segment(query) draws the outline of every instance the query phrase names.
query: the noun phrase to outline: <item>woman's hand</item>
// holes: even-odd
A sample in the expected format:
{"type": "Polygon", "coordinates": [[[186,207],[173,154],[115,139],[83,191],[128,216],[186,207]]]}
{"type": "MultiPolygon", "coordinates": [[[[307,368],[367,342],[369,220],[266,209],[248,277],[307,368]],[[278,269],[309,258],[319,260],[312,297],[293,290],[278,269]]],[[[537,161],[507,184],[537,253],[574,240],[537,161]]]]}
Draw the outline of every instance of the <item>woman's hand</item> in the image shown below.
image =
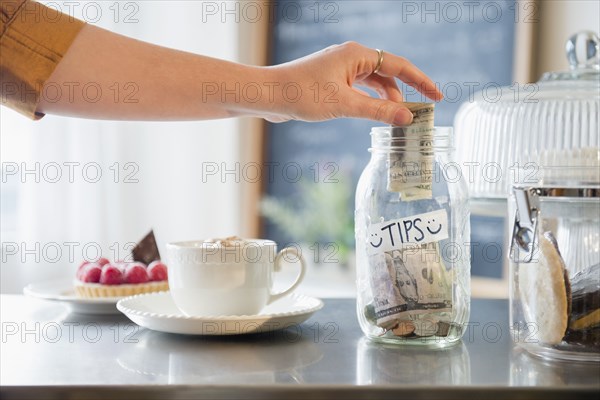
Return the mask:
{"type": "Polygon", "coordinates": [[[289,120],[320,121],[343,117],[363,118],[396,125],[406,125],[412,123],[412,113],[402,105],[403,96],[394,78],[398,78],[433,100],[438,101],[443,97],[432,81],[421,71],[406,59],[386,52],[378,73],[374,74],[379,58],[378,52],[354,42],[349,42],[339,45],[335,45],[295,61],[269,68],[275,80],[283,85],[287,85],[289,93],[275,98],[269,113],[265,118],[275,123],[289,120]],[[373,98],[355,86],[367,87],[376,91],[380,98],[373,98]]]}
{"type": "Polygon", "coordinates": [[[364,118],[399,125],[410,124],[413,115],[402,105],[403,98],[394,78],[399,78],[435,101],[443,97],[428,77],[405,59],[386,52],[378,74],[374,74],[379,58],[377,51],[352,42],[330,47],[295,61],[272,67],[254,67],[161,47],[116,34],[87,24],[80,32],[64,57],[46,82],[38,106],[38,112],[86,118],[121,120],[198,120],[250,115],[276,122],[291,120],[319,121],[342,117],[364,118]],[[74,89],[66,95],[46,99],[43,94],[57,87],[74,89]],[[374,99],[353,86],[373,87],[382,99],[374,99]],[[90,100],[82,88],[94,85],[99,96],[90,100]],[[128,91],[118,98],[114,97],[116,83],[128,91]]]}

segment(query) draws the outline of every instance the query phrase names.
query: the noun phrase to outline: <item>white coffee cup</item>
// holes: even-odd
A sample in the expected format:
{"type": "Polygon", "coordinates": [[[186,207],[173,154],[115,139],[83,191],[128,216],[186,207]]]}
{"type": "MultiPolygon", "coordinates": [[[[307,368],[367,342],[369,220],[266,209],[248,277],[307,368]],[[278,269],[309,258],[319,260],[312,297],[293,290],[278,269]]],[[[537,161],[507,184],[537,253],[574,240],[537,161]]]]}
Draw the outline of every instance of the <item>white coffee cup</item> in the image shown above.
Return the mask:
{"type": "Polygon", "coordinates": [[[177,307],[186,315],[193,316],[257,315],[266,305],[291,293],[302,281],[306,271],[305,261],[299,250],[293,247],[287,247],[277,254],[277,245],[274,241],[258,239],[246,239],[228,246],[204,241],[191,241],[167,243],[167,264],[169,268],[169,284],[171,295],[177,307]],[[272,271],[279,271],[284,261],[291,262],[299,261],[300,271],[294,283],[287,289],[278,293],[272,293],[272,271]]]}

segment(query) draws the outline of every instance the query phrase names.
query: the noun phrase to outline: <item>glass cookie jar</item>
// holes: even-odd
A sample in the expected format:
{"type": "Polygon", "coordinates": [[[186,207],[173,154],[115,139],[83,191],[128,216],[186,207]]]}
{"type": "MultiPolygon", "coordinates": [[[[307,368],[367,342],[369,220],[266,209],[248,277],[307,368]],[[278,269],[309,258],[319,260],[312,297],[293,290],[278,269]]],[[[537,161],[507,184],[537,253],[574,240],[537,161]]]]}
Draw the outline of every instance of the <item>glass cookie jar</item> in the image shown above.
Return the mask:
{"type": "Polygon", "coordinates": [[[518,180],[513,186],[511,200],[509,204],[513,222],[510,255],[510,312],[511,328],[514,342],[532,354],[541,358],[600,362],[600,165],[600,147],[595,153],[596,165],[564,167],[541,167],[520,175],[523,179],[518,180]]]}
{"type": "Polygon", "coordinates": [[[377,127],[372,129],[371,159],[360,177],[356,193],[355,228],[357,267],[357,313],[360,325],[365,335],[373,340],[389,343],[423,345],[442,347],[455,343],[462,337],[470,310],[470,230],[468,197],[465,184],[458,165],[452,161],[453,145],[452,127],[438,127],[419,132],[399,127],[377,127]]]}

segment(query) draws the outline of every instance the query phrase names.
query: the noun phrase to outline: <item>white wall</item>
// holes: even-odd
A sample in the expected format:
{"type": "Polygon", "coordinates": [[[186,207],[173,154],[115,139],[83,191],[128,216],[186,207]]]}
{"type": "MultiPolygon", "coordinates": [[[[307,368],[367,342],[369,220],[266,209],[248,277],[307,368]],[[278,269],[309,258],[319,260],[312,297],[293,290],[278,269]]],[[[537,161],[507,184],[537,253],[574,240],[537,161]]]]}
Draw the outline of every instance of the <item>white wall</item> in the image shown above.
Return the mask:
{"type": "Polygon", "coordinates": [[[538,35],[538,53],[536,63],[536,81],[543,72],[552,71],[568,70],[568,63],[565,56],[565,43],[570,36],[582,30],[591,30],[600,33],[600,1],[594,0],[539,0],[540,6],[540,21],[538,35]]]}

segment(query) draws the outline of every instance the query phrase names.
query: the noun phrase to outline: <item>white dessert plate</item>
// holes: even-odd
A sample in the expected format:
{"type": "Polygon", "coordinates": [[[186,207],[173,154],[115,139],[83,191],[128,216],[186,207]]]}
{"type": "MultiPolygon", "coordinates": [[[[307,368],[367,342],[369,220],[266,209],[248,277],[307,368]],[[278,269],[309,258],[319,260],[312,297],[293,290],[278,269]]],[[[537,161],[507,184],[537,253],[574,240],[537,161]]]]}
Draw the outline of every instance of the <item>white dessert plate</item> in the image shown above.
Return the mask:
{"type": "Polygon", "coordinates": [[[120,314],[116,307],[117,302],[124,297],[98,298],[83,298],[77,296],[74,289],[72,280],[64,279],[28,284],[23,291],[25,295],[41,299],[61,302],[70,308],[71,312],[86,314],[120,314]]]}
{"type": "Polygon", "coordinates": [[[271,331],[288,328],[303,322],[324,306],[320,299],[295,293],[278,300],[269,305],[258,315],[189,317],[183,314],[176,306],[169,292],[159,292],[128,297],[119,301],[116,307],[135,323],[146,328],[161,332],[194,335],[238,335],[271,331]]]}

